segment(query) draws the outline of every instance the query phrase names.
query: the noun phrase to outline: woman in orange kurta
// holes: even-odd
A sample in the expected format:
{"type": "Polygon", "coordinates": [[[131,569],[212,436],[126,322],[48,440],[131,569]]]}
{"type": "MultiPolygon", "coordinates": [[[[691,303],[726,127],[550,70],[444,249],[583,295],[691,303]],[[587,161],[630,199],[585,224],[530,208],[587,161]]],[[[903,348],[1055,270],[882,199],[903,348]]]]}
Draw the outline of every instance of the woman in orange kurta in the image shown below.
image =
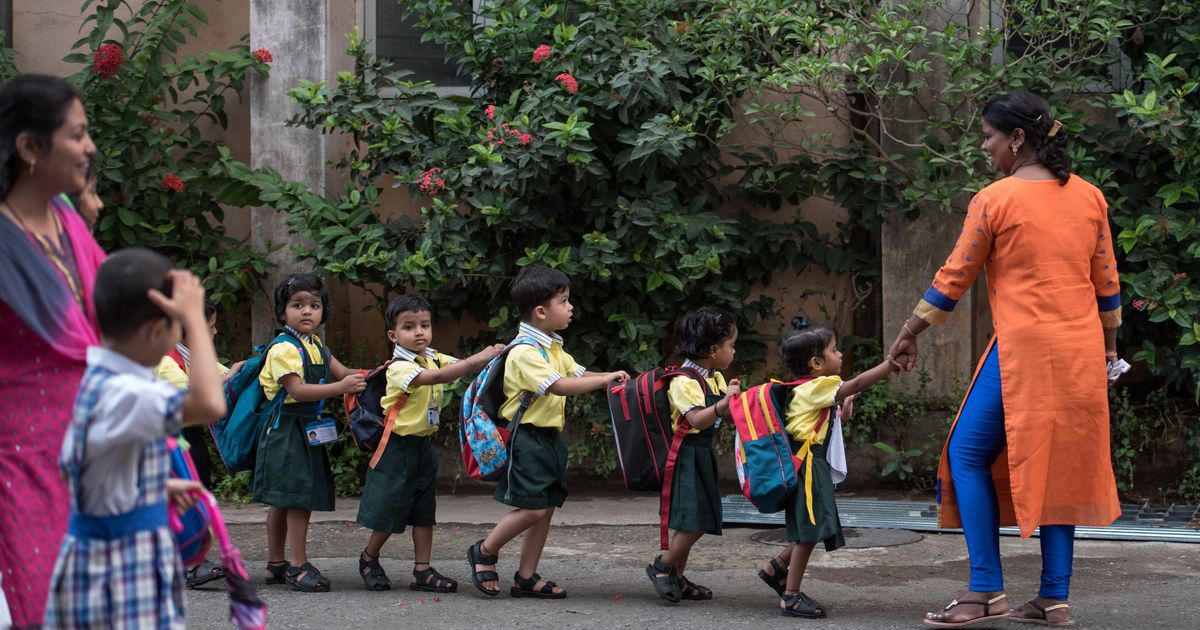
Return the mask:
{"type": "Polygon", "coordinates": [[[971,590],[938,613],[927,614],[925,624],[936,627],[957,627],[1004,618],[1055,626],[1073,625],[1067,605],[1074,525],[1109,525],[1120,513],[1110,456],[1105,359],[1115,362],[1115,331],[1120,323],[1121,299],[1105,200],[1098,188],[1071,173],[1065,133],[1042,99],[1022,91],[991,99],[982,112],[983,146],[996,170],[1008,176],[978,192],[968,206],[963,231],[951,254],[891,348],[890,357],[911,370],[917,355],[916,336],[930,325],[942,324],[984,267],[996,334],[982,360],[944,449],[939,468],[939,526],[963,528],[971,560],[971,590]],[[1040,596],[1011,612],[1005,597],[999,555],[998,526],[1017,525],[1025,538],[1040,526],[1043,561],[1040,596]]]}

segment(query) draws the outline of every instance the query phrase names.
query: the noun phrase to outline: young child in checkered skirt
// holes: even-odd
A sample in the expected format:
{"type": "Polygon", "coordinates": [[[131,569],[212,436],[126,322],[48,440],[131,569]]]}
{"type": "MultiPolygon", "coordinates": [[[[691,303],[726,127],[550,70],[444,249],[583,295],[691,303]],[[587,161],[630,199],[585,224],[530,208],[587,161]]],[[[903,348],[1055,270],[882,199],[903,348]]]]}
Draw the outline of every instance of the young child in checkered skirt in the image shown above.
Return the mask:
{"type": "Polygon", "coordinates": [[[165,437],[179,435],[182,421],[211,424],[223,415],[225,408],[216,358],[204,313],[204,291],[194,274],[173,268],[169,260],[146,249],[128,249],[113,254],[99,267],[92,296],[103,345],[88,350],[86,367],[60,457],[60,467],[69,480],[72,497],[71,520],[56,561],[44,620],[47,628],[135,627],[185,628],[183,574],[173,532],[168,525],[168,509],[187,510],[195,501],[192,493],[201,490],[199,483],[168,479],[171,467],[165,437]],[[189,388],[182,391],[154,377],[154,367],[180,339],[183,331],[192,339],[191,364],[200,367],[189,372],[189,388]]]}

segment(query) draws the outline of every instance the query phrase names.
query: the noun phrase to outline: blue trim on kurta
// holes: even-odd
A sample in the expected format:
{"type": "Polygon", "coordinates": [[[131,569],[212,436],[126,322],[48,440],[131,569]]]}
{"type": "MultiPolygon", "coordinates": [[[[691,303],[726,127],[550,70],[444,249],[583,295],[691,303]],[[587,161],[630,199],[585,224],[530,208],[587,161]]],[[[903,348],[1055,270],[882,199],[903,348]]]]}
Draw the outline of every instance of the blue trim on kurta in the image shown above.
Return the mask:
{"type": "Polygon", "coordinates": [[[944,311],[953,311],[957,304],[957,300],[951,299],[931,286],[925,293],[923,297],[924,301],[937,308],[944,311]]]}
{"type": "Polygon", "coordinates": [[[69,531],[72,536],[82,539],[116,540],[141,531],[154,530],[168,525],[167,505],[165,501],[139,506],[125,513],[109,516],[90,516],[73,511],[70,516],[69,531]]]}
{"type": "Polygon", "coordinates": [[[1122,304],[1121,293],[1119,292],[1111,296],[1097,296],[1098,307],[1100,312],[1105,312],[1120,309],[1122,304]]]}

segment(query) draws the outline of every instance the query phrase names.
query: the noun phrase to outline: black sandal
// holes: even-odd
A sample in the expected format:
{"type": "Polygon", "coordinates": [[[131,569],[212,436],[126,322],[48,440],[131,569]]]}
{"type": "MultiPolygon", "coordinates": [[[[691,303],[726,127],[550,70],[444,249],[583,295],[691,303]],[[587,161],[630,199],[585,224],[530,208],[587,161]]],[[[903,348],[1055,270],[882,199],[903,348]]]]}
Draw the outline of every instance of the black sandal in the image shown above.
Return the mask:
{"type": "Polygon", "coordinates": [[[663,564],[660,555],[651,564],[646,566],[646,572],[660,598],[671,603],[678,603],[680,599],[680,586],[677,580],[675,567],[663,564]]]}
{"type": "Polygon", "coordinates": [[[680,588],[680,595],[681,599],[696,601],[711,600],[713,596],[713,592],[709,588],[695,584],[683,575],[677,578],[680,588]]]}
{"type": "Polygon", "coordinates": [[[185,571],[186,584],[189,589],[195,589],[214,580],[224,579],[225,575],[224,568],[207,560],[205,560],[199,565],[185,571]]]}
{"type": "Polygon", "coordinates": [[[545,580],[541,589],[533,590],[538,582],[544,580],[537,572],[529,578],[523,578],[518,571],[514,576],[514,585],[510,590],[511,597],[522,598],[551,599],[564,599],[567,595],[566,590],[554,591],[557,584],[552,581],[545,580]]]}
{"type": "Polygon", "coordinates": [[[414,580],[410,585],[410,590],[422,592],[449,593],[457,592],[457,582],[442,575],[428,563],[414,563],[413,576],[414,580]],[[427,568],[418,572],[415,567],[420,564],[425,564],[427,568]]]}
{"type": "Polygon", "coordinates": [[[781,611],[782,616],[816,619],[826,618],[827,614],[825,608],[820,604],[806,595],[805,593],[801,592],[793,595],[784,595],[783,599],[784,607],[781,611]]]}
{"type": "Polygon", "coordinates": [[[268,562],[266,566],[267,575],[265,582],[270,585],[283,584],[287,583],[287,571],[290,567],[290,563],[287,560],[283,561],[268,562]]]}
{"type": "Polygon", "coordinates": [[[368,591],[387,591],[391,589],[391,583],[385,572],[379,562],[379,556],[370,559],[365,549],[360,556],[359,561],[359,572],[368,591]]]}
{"type": "Polygon", "coordinates": [[[482,549],[483,539],[470,546],[467,552],[468,563],[474,585],[484,594],[493,597],[499,594],[499,589],[491,590],[484,587],[482,583],[490,581],[498,581],[498,573],[493,570],[476,570],[476,565],[497,565],[498,557],[494,555],[485,555],[482,549]]]}
{"type": "Polygon", "coordinates": [[[779,564],[777,556],[770,560],[770,565],[774,573],[769,575],[765,570],[760,569],[757,574],[759,578],[771,588],[782,598],[785,594],[788,568],[779,564]]]}
{"type": "Polygon", "coordinates": [[[332,589],[330,583],[311,563],[307,562],[297,567],[291,565],[287,570],[287,583],[302,592],[328,592],[332,589]]]}

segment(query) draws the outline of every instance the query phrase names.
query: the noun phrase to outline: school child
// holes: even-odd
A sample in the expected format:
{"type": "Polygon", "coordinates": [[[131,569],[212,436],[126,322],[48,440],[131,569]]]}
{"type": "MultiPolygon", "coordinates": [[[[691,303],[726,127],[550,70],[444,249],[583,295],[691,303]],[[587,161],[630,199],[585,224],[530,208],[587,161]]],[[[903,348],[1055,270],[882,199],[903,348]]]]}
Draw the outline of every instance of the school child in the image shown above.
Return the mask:
{"type": "Polygon", "coordinates": [[[673,603],[682,600],[707,600],[713,597],[711,589],[691,582],[684,574],[692,546],[706,533],[721,535],[722,516],[716,455],[713,450],[713,440],[722,417],[728,414],[730,400],[740,392],[740,382],[735,378],[727,384],[720,370],[727,369],[733,360],[738,332],[735,317],[730,313],[711,307],[703,307],[679,319],[676,327],[677,351],[684,359],[682,368],[696,372],[704,379],[704,385],[694,378],[678,376],[671,379],[668,390],[673,429],[677,430],[681,422],[687,422],[691,427],[679,448],[670,487],[664,489],[664,499],[669,495],[669,528],[675,530],[667,551],[646,567],[646,572],[660,597],[673,603]]]}
{"type": "Polygon", "coordinates": [[[805,570],[816,543],[822,542],[828,552],[845,545],[834,495],[834,472],[843,480],[845,472],[838,403],[843,403],[848,417],[854,395],[883,380],[898,368],[890,362],[884,361],[848,381],[841,380],[842,354],[838,347],[836,332],[823,324],[809,324],[799,316],[782,343],[781,352],[784,365],[796,380],[812,378],[795,387],[790,395],[785,428],[797,453],[808,447],[807,458],[811,458],[811,478],[806,477],[807,464],[798,471],[798,490],[785,510],[788,547],[757,573],[781,598],[780,607],[784,617],[823,618],[827,616],[826,608],[799,590],[805,570]]]}
{"type": "Polygon", "coordinates": [[[496,489],[494,499],[515,508],[500,520],[486,538],[475,543],[466,551],[474,585],[486,595],[497,596],[500,590],[496,566],[501,548],[524,531],[519,567],[510,590],[511,596],[558,600],[567,596],[566,590],[536,573],[548,533],[555,508],[563,506],[568,493],[565,481],[567,453],[561,432],[564,425],[565,397],[602,389],[610,382],[627,380],[628,374],[623,371],[602,373],[585,371],[564,349],[558,332],[567,328],[572,318],[569,277],[558,270],[532,264],[520,270],[512,284],[511,297],[521,317],[518,336],[536,339],[537,347],[525,344],[515,346],[505,357],[504,388],[505,401],[499,412],[504,419],[512,420],[527,392],[537,396],[527,407],[509,447],[511,467],[496,489]]]}
{"type": "Polygon", "coordinates": [[[285,333],[301,343],[303,351],[290,341],[275,344],[268,350],[258,379],[266,399],[271,401],[277,394],[286,396],[279,411],[266,421],[257,446],[252,488],[253,500],[269,506],[267,517],[268,560],[266,575],[268,585],[286,583],[303,592],[329,592],[331,584],[307,559],[306,538],[312,510],[331,512],[334,508],[334,484],[325,444],[309,439],[308,432],[319,429],[309,424],[319,423],[324,399],[363,390],[365,386],[363,374],[342,365],[315,334],[317,327],[327,322],[331,315],[331,302],[326,284],[312,273],[291,274],[277,286],[274,293],[276,318],[285,333]],[[292,558],[290,563],[285,558],[285,540],[290,547],[292,558]]]}
{"type": "Polygon", "coordinates": [[[60,465],[71,486],[73,513],[56,562],[48,599],[45,626],[51,628],[135,627],[185,628],[182,570],[174,535],[168,525],[168,509],[187,508],[196,500],[189,495],[200,488],[198,483],[170,479],[170,459],[164,437],[178,435],[182,422],[213,423],[223,415],[225,408],[212,341],[207,335],[203,309],[204,291],[194,274],[173,268],[166,258],[145,249],[126,249],[110,255],[97,272],[93,299],[102,345],[88,349],[87,364],[60,455],[60,465]],[[189,377],[189,389],[180,390],[154,378],[153,368],[179,339],[182,329],[193,338],[192,359],[197,368],[189,377]]]}
{"type": "MultiPolygon", "coordinates": [[[[190,351],[186,331],[179,343],[162,358],[155,370],[155,376],[180,389],[186,389],[188,385],[188,372],[190,368],[190,351]]],[[[206,488],[211,488],[212,459],[207,444],[208,427],[185,424],[181,436],[188,446],[198,477],[198,481],[206,488]]],[[[223,567],[206,558],[200,565],[186,570],[187,585],[190,590],[224,577],[223,567]]],[[[208,335],[215,340],[217,307],[215,303],[207,299],[203,302],[208,335]]],[[[244,362],[239,361],[229,369],[217,362],[217,369],[223,381],[227,381],[235,375],[244,362]]]]}
{"type": "Polygon", "coordinates": [[[72,205],[84,220],[90,229],[94,229],[100,212],[104,209],[104,204],[97,193],[98,175],[98,169],[94,156],[89,162],[84,188],[80,191],[69,193],[68,198],[72,205]]]}
{"type": "Polygon", "coordinates": [[[408,525],[413,527],[414,564],[409,590],[444,593],[457,591],[457,582],[442,575],[430,565],[436,506],[436,483],[438,460],[434,436],[439,427],[444,384],[478,372],[504,348],[504,344],[496,344],[461,361],[432,349],[432,306],[423,296],[412,294],[400,296],[391,302],[385,312],[389,339],[394,344],[393,359],[386,372],[387,386],[380,406],[386,411],[398,403],[403,404],[396,413],[392,433],[376,466],[368,470],[357,522],[372,531],[359,560],[359,572],[368,591],[390,591],[391,583],[379,562],[382,547],[393,533],[403,533],[408,525]]]}

